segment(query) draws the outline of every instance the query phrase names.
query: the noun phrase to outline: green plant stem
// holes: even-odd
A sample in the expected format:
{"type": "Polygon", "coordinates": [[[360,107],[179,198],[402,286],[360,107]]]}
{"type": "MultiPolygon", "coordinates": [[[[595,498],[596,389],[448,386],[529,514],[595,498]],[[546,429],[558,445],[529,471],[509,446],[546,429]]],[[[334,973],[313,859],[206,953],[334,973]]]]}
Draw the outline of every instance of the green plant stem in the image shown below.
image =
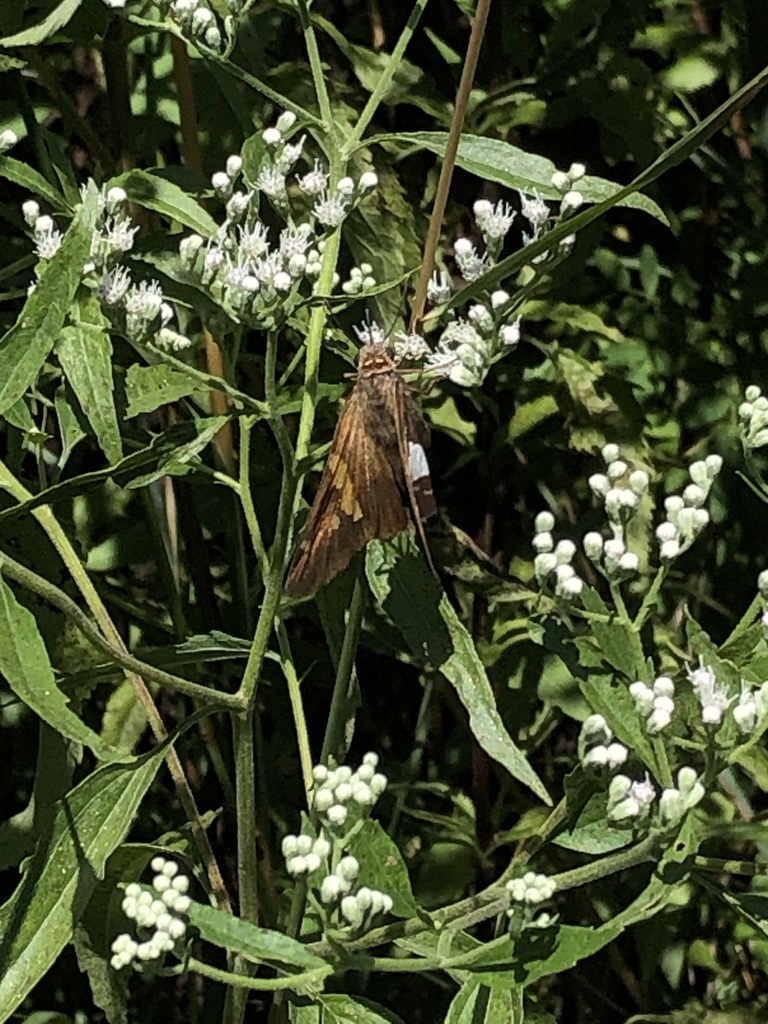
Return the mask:
{"type": "Polygon", "coordinates": [[[700,856],[698,855],[693,858],[693,866],[700,870],[718,875],[727,874],[736,874],[751,877],[768,875],[768,865],[763,863],[749,862],[733,859],[724,859],[700,856]]]}
{"type": "Polygon", "coordinates": [[[263,580],[268,576],[269,564],[260,526],[255,510],[250,483],[250,444],[251,432],[256,422],[254,416],[241,417],[239,435],[239,493],[253,549],[257,559],[263,580]]]}
{"type": "MultiPolygon", "coordinates": [[[[321,346],[327,315],[324,305],[312,307],[306,344],[305,369],[300,421],[295,446],[295,463],[301,463],[308,456],[315,415],[321,346]]],[[[333,285],[333,277],[336,270],[340,248],[341,237],[338,229],[328,238],[322,259],[321,268],[317,286],[320,293],[329,293],[333,285]]],[[[335,170],[337,175],[340,167],[336,166],[335,170]]]]}
{"type": "Polygon", "coordinates": [[[242,704],[235,695],[217,692],[213,689],[166,672],[135,658],[106,639],[72,599],[42,577],[0,552],[0,575],[8,576],[64,613],[92,644],[122,667],[171,690],[180,692],[207,705],[215,705],[223,709],[238,711],[242,709],[242,704]]]}
{"type": "Polygon", "coordinates": [[[297,7],[306,48],[315,92],[323,124],[323,133],[326,138],[326,152],[333,147],[336,136],[334,120],[326,85],[325,78],[318,48],[316,36],[311,21],[307,0],[297,0],[297,7]]]}
{"type": "Polygon", "coordinates": [[[316,986],[333,971],[330,966],[324,966],[298,974],[293,974],[282,978],[266,979],[249,977],[216,968],[194,958],[189,958],[186,964],[187,969],[200,975],[232,986],[259,991],[301,990],[306,986],[316,986]]]}
{"type": "MultiPolygon", "coordinates": [[[[558,892],[595,882],[642,863],[655,862],[658,858],[658,838],[648,837],[634,847],[600,859],[582,867],[553,876],[558,892]]],[[[505,884],[500,880],[475,896],[468,898],[434,913],[431,918],[438,927],[444,927],[459,919],[482,909],[486,910],[485,919],[493,917],[504,909],[507,899],[505,884]]],[[[397,939],[419,934],[430,929],[430,925],[421,918],[413,918],[371,930],[363,937],[346,944],[345,949],[351,952],[389,943],[397,939]]],[[[307,945],[308,951],[321,956],[331,954],[331,947],[326,941],[307,945]]]]}
{"type": "Polygon", "coordinates": [[[344,728],[348,719],[347,713],[352,695],[350,691],[353,679],[355,658],[364,609],[364,589],[361,578],[363,570],[362,565],[355,582],[341,650],[337,667],[332,698],[321,753],[321,762],[326,765],[332,756],[341,764],[347,749],[343,748],[344,728]]]}
{"type": "MultiPolygon", "coordinates": [[[[343,148],[344,159],[351,155],[359,144],[389,87],[424,11],[429,0],[417,0],[393,50],[391,55],[379,77],[343,148]]],[[[489,0],[480,0],[480,5],[489,2],[489,0]]]]}
{"type": "Polygon", "coordinates": [[[238,825],[242,821],[250,823],[248,828],[238,828],[237,834],[238,850],[238,875],[240,916],[251,923],[258,924],[257,863],[255,829],[256,816],[255,797],[256,791],[254,773],[255,757],[254,734],[254,708],[249,708],[245,715],[233,719],[236,792],[236,810],[238,825]]]}
{"type": "Polygon", "coordinates": [[[309,795],[313,785],[313,779],[312,770],[313,764],[306,722],[301,695],[301,686],[296,670],[287,632],[283,623],[278,621],[277,632],[281,655],[281,664],[288,688],[296,732],[304,788],[309,803],[309,795]]]}

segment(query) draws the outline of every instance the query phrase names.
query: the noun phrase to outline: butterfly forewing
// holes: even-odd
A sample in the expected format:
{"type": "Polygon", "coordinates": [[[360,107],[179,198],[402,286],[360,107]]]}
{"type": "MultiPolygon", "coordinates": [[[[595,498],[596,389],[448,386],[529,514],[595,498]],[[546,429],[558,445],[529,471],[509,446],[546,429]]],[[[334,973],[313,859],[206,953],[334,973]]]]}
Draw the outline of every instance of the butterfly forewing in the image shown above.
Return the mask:
{"type": "Polygon", "coordinates": [[[374,538],[388,538],[406,529],[412,513],[423,538],[422,520],[435,512],[435,505],[424,449],[429,436],[419,411],[384,345],[370,344],[361,351],[356,382],[339,419],[325,470],[287,579],[286,590],[289,595],[300,598],[317,590],[345,568],[352,556],[374,538]]]}

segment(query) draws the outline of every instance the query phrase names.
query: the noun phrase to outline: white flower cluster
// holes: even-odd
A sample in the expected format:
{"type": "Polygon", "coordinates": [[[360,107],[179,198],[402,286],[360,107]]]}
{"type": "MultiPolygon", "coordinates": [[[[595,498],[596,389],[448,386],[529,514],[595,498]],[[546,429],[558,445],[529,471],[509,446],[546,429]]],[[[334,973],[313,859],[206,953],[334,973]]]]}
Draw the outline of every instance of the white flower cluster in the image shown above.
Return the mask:
{"type": "Polygon", "coordinates": [[[18,137],[12,129],[5,129],[0,132],[0,155],[4,154],[14,147],[19,141],[18,137]]]}
{"type": "Polygon", "coordinates": [[[763,603],[763,613],[761,621],[763,629],[764,637],[768,640],[768,570],[763,570],[758,577],[758,590],[763,603]]]}
{"type": "Polygon", "coordinates": [[[689,680],[700,703],[702,711],[702,720],[705,725],[715,727],[720,727],[726,711],[734,699],[729,695],[727,687],[718,681],[712,668],[701,663],[698,668],[688,671],[689,680]]]}
{"type": "MultiPolygon", "coordinates": [[[[645,780],[637,782],[622,774],[613,778],[609,787],[608,798],[608,819],[616,823],[628,823],[634,820],[641,821],[646,820],[656,795],[655,789],[646,772],[645,780]]],[[[684,766],[678,771],[677,788],[664,789],[659,799],[658,810],[658,821],[662,826],[677,825],[688,811],[697,805],[704,798],[705,790],[698,778],[697,772],[692,767],[684,766]]]]}
{"type": "Polygon", "coordinates": [[[322,904],[329,908],[337,910],[341,920],[357,931],[363,931],[369,926],[373,918],[380,913],[389,913],[393,907],[393,900],[389,895],[369,887],[356,885],[359,871],[359,863],[355,857],[348,855],[340,858],[333,873],[327,875],[320,884],[319,897],[322,904]]]}
{"type": "Polygon", "coordinates": [[[379,757],[374,753],[367,753],[356,772],[346,765],[331,770],[322,765],[314,766],[313,773],[316,784],[311,802],[331,834],[330,840],[322,830],[318,837],[305,834],[284,836],[281,847],[288,873],[293,876],[310,875],[322,868],[325,873],[314,888],[320,903],[339,918],[339,922],[357,931],[365,929],[377,914],[391,912],[394,900],[388,895],[373,888],[358,885],[359,863],[355,857],[344,853],[345,838],[339,835],[339,829],[347,820],[348,811],[352,806],[366,814],[386,787],[387,780],[383,774],[375,772],[379,757]]]}
{"type": "MultiPolygon", "coordinates": [[[[559,216],[563,219],[575,212],[583,205],[584,199],[583,194],[574,188],[575,184],[585,176],[586,168],[582,163],[573,163],[567,172],[555,171],[551,178],[552,185],[561,195],[559,216]]],[[[523,240],[526,246],[535,241],[544,233],[551,216],[550,206],[537,194],[529,195],[521,191],[521,215],[528,220],[532,230],[531,234],[523,233],[523,240]]],[[[570,235],[561,240],[554,257],[558,258],[568,254],[575,243],[575,235],[570,235]]],[[[538,263],[551,259],[553,254],[547,251],[534,258],[533,262],[538,263]]]]}
{"type": "Polygon", "coordinates": [[[341,289],[344,294],[349,295],[357,295],[376,286],[377,282],[373,274],[373,266],[367,263],[363,263],[359,267],[353,266],[350,270],[348,279],[341,283],[341,289]]]}
{"type": "Polygon", "coordinates": [[[159,856],[152,859],[151,866],[156,873],[152,880],[152,892],[136,883],[131,883],[127,886],[122,908],[127,917],[135,921],[139,930],[144,936],[140,942],[135,941],[127,932],[119,935],[112,944],[111,966],[118,970],[136,961],[145,962],[160,959],[164,954],[173,950],[178,942],[186,934],[186,924],[182,917],[189,909],[192,900],[187,894],[189,887],[189,877],[179,873],[178,864],[159,856]]]}
{"type": "Polygon", "coordinates": [[[675,690],[673,680],[667,676],[658,676],[651,687],[641,681],[636,681],[630,685],[629,692],[634,702],[638,714],[644,718],[646,730],[650,735],[658,734],[670,724],[675,707],[674,700],[674,694],[675,690]]]}
{"type": "Polygon", "coordinates": [[[609,785],[608,794],[607,815],[609,820],[617,823],[636,819],[640,821],[645,819],[648,815],[650,807],[656,795],[654,787],[646,772],[644,780],[640,781],[633,780],[625,775],[617,775],[613,777],[609,785]]]}
{"type": "MultiPolygon", "coordinates": [[[[520,905],[529,907],[538,905],[551,899],[556,889],[556,882],[547,875],[539,874],[529,871],[522,877],[511,880],[505,884],[509,895],[510,901],[520,905]]],[[[510,916],[514,911],[513,907],[507,912],[510,916]]]]}
{"type": "MultiPolygon", "coordinates": [[[[590,488],[603,503],[614,536],[606,540],[597,531],[586,534],[583,541],[585,554],[611,578],[621,580],[637,572],[639,564],[637,554],[627,550],[627,526],[638,510],[641,500],[648,493],[649,477],[644,470],[631,471],[627,463],[621,459],[618,445],[608,444],[601,450],[608,472],[593,474],[589,479],[590,488]]],[[[665,500],[666,518],[656,529],[661,561],[666,564],[688,549],[709,522],[709,512],[703,507],[713,483],[722,468],[722,457],[710,454],[706,459],[693,462],[689,470],[691,481],[680,495],[670,495],[665,500]]]]}
{"type": "Polygon", "coordinates": [[[738,701],[733,709],[733,718],[740,732],[744,735],[748,735],[754,731],[757,725],[761,723],[768,713],[768,682],[764,682],[755,689],[742,679],[742,689],[738,701]]]}
{"type": "MultiPolygon", "coordinates": [[[[228,158],[224,170],[213,175],[211,181],[215,193],[225,203],[226,217],[215,237],[207,243],[197,235],[188,236],[180,244],[179,252],[183,264],[209,288],[214,296],[236,319],[242,316],[261,316],[273,322],[276,316],[287,317],[291,312],[283,297],[308,281],[313,290],[320,271],[324,240],[320,237],[324,228],[335,229],[360,200],[376,186],[378,179],[374,172],[363,172],[357,184],[350,178],[343,178],[331,189],[328,175],[316,162],[313,170],[296,180],[297,188],[312,201],[307,220],[296,224],[289,207],[288,177],[302,155],[305,137],[294,143],[286,142],[284,136],[293,126],[297,117],[291,112],[283,112],[275,126],[264,131],[261,136],[267,148],[267,156],[252,189],[246,191],[238,185],[243,169],[242,159],[236,154],[228,158]],[[268,197],[287,224],[276,241],[271,241],[268,228],[258,215],[258,194],[268,197]]],[[[341,290],[346,294],[355,295],[377,284],[371,265],[353,267],[341,290]]]]}
{"type": "Polygon", "coordinates": [[[172,0],[170,7],[170,14],[184,32],[194,39],[204,43],[207,47],[216,50],[222,46],[222,37],[213,12],[203,0],[172,0]]]}
{"type": "Polygon", "coordinates": [[[668,517],[655,531],[660,544],[660,557],[663,562],[669,562],[690,547],[693,542],[708,524],[710,520],[709,514],[703,506],[709,494],[712,485],[722,468],[722,457],[718,455],[709,455],[705,459],[692,463],[689,469],[691,483],[686,486],[681,495],[671,495],[665,499],[665,509],[668,517]]]}
{"type": "Polygon", "coordinates": [[[662,825],[677,825],[688,811],[694,807],[703,799],[705,792],[703,785],[699,781],[696,771],[692,767],[684,766],[678,771],[677,788],[664,789],[659,800],[659,815],[662,825]]]}
{"type": "MultiPolygon", "coordinates": [[[[86,283],[93,282],[95,294],[111,316],[121,318],[127,335],[133,340],[144,341],[149,333],[153,341],[163,348],[180,351],[190,346],[191,342],[187,337],[168,326],[174,315],[173,307],[165,301],[160,284],[155,280],[133,283],[129,271],[117,262],[133,248],[137,227],[132,224],[124,209],[128,196],[123,188],[116,186],[100,192],[98,200],[98,218],[92,234],[89,263],[85,266],[86,283]]],[[[32,231],[37,255],[42,260],[50,260],[57,254],[62,241],[62,235],[51,216],[41,214],[38,202],[32,198],[22,204],[23,218],[32,231]]]]}
{"type": "Polygon", "coordinates": [[[316,838],[306,834],[295,835],[291,834],[286,835],[282,840],[281,849],[286,862],[286,868],[289,874],[295,876],[312,873],[318,869],[331,852],[331,845],[322,833],[316,838]]]}
{"type": "Polygon", "coordinates": [[[354,771],[348,766],[342,765],[335,769],[329,769],[323,765],[318,765],[313,768],[313,776],[315,783],[312,795],[312,804],[325,824],[331,829],[343,828],[347,820],[349,810],[353,808],[367,813],[387,787],[387,776],[375,771],[378,764],[378,755],[372,752],[365,754],[359,768],[354,771]]]}
{"type": "Polygon", "coordinates": [[[614,740],[612,731],[602,715],[594,714],[589,716],[582,724],[578,741],[578,757],[582,767],[606,768],[613,770],[626,762],[628,755],[628,750],[626,746],[614,740]]]}
{"type": "Polygon", "coordinates": [[[643,470],[630,471],[628,464],[620,458],[620,452],[617,444],[605,444],[601,453],[606,464],[606,473],[596,473],[589,477],[588,483],[595,496],[602,501],[613,536],[607,539],[595,531],[587,533],[582,540],[586,556],[612,580],[621,580],[636,573],[639,565],[638,555],[627,550],[626,528],[636,513],[643,497],[647,494],[649,486],[649,475],[643,470]]]}
{"type": "Polygon", "coordinates": [[[534,571],[540,586],[547,587],[554,577],[554,595],[567,600],[573,600],[579,596],[583,588],[583,581],[577,574],[571,563],[576,551],[576,546],[571,540],[565,539],[558,542],[556,546],[551,532],[555,524],[554,516],[547,510],[536,515],[533,547],[537,553],[534,559],[534,571]]]}
{"type": "MultiPolygon", "coordinates": [[[[733,707],[733,719],[741,735],[749,735],[768,713],[768,681],[755,686],[742,679],[740,694],[738,698],[730,694],[727,686],[719,682],[713,669],[701,663],[697,668],[688,669],[688,677],[701,708],[703,724],[716,729],[721,725],[729,707],[733,707]]],[[[646,719],[646,731],[652,735],[659,733],[670,724],[675,708],[675,687],[672,679],[667,676],[656,677],[652,687],[641,681],[631,684],[629,690],[638,713],[646,719]]]]}
{"type": "Polygon", "coordinates": [[[745,450],[758,449],[768,444],[768,397],[762,395],[760,387],[751,384],[745,391],[745,401],[740,404],[738,411],[740,423],[740,433],[742,444],[745,450]]]}

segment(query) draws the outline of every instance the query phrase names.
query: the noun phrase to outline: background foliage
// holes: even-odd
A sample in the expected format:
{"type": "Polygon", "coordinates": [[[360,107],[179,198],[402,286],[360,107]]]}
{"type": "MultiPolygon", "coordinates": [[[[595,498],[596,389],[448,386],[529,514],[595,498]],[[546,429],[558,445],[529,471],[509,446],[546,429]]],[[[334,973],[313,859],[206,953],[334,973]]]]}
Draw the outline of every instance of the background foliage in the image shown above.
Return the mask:
{"type": "MultiPolygon", "coordinates": [[[[441,383],[423,401],[434,432],[430,459],[442,517],[434,535],[450,599],[488,676],[504,723],[550,794],[559,800],[587,706],[531,598],[533,517],[545,507],[557,513],[559,535],[578,538],[601,522],[586,482],[606,441],[653,472],[656,500],[682,486],[688,461],[714,451],[726,461],[710,506],[714,524],[675,566],[643,639],[656,667],[693,653],[687,615],[718,645],[753,601],[756,575],[765,565],[762,503],[741,478],[736,412],[745,388],[766,376],[766,127],[764,94],[758,95],[646,190],[669,221],[617,206],[579,231],[575,248],[524,310],[523,343],[474,390],[441,383]]],[[[20,207],[32,194],[59,213],[89,178],[127,187],[141,229],[132,264],[184,305],[200,303],[171,272],[168,258],[183,227],[203,230],[215,209],[207,183],[233,152],[255,160],[261,131],[282,113],[269,90],[316,111],[299,11],[290,3],[254,4],[239,23],[236,47],[226,61],[194,54],[190,66],[199,160],[184,124],[178,45],[151,5],[126,4],[133,20],[95,0],[76,4],[28,3],[0,7],[0,122],[23,139],[11,155],[30,171],[3,170],[0,319],[7,353],[36,261],[20,207]],[[160,168],[171,199],[141,206],[147,168],[160,168]]],[[[82,603],[54,536],[18,506],[29,495],[60,487],[53,511],[124,642],[146,662],[231,693],[237,687],[265,593],[235,497],[210,474],[227,468],[225,455],[209,446],[191,463],[173,455],[191,418],[164,365],[164,401],[133,407],[132,368],[150,358],[114,334],[110,370],[92,365],[90,411],[63,335],[25,397],[6,411],[0,548],[82,603]]],[[[576,159],[591,175],[626,185],[768,64],[768,17],[763,0],[548,0],[493,4],[466,124],[467,134],[498,139],[566,168],[576,159]]],[[[518,842],[535,834],[547,812],[540,799],[475,745],[455,692],[413,650],[392,622],[412,614],[407,604],[388,616],[372,601],[364,617],[355,662],[361,692],[349,762],[375,748],[391,781],[378,816],[408,866],[414,897],[426,910],[453,904],[498,878],[518,842]]],[[[25,704],[4,687],[0,896],[6,901],[19,886],[19,865],[33,852],[61,797],[115,751],[151,751],[145,718],[119,668],[91,645],[49,601],[20,588],[2,641],[20,636],[30,692],[25,704]],[[40,727],[37,663],[48,659],[83,728],[40,727]],[[45,640],[45,652],[35,649],[28,614],[45,640]]],[[[692,887],[665,913],[622,932],[592,957],[529,979],[541,1014],[575,1022],[652,1019],[750,1021],[766,1012],[765,942],[719,898],[692,887]]],[[[344,226],[339,270],[368,260],[380,281],[400,282],[366,303],[331,306],[313,442],[329,441],[345,384],[352,326],[370,310],[389,330],[406,322],[406,277],[417,268],[440,165],[427,144],[369,141],[353,158],[354,174],[375,166],[380,189],[344,226]]],[[[262,925],[283,930],[291,900],[278,846],[285,831],[296,831],[305,798],[282,647],[275,638],[260,673],[255,727],[257,888],[262,925]]],[[[367,136],[447,131],[468,37],[468,2],[431,0],[367,136]]],[[[409,5],[326,1],[311,8],[336,124],[352,128],[411,12],[409,5]]],[[[215,812],[208,832],[229,889],[236,889],[235,798],[230,772],[237,748],[223,716],[187,721],[199,700],[157,689],[155,699],[169,729],[188,723],[175,745],[202,814],[215,812]]],[[[315,603],[282,607],[316,761],[323,743],[352,581],[342,577],[315,603]]],[[[93,866],[119,881],[148,861],[143,843],[191,854],[184,809],[165,774],[147,773],[121,782],[120,807],[141,808],[118,866],[93,852],[93,866]]],[[[711,797],[712,856],[757,858],[767,767],[756,753],[750,770],[732,768],[711,797]]],[[[375,974],[337,977],[336,990],[382,1003],[408,1022],[475,1019],[454,1000],[457,978],[375,974]]],[[[565,922],[597,927],[618,918],[651,877],[649,866],[564,895],[556,908],[565,922]]],[[[31,992],[24,1009],[96,1014],[91,986],[69,946],[31,992]]],[[[282,470],[274,437],[264,420],[250,434],[250,479],[266,549],[272,542],[282,470]]],[[[475,173],[459,158],[440,255],[453,269],[451,240],[473,232],[472,205],[477,198],[518,200],[494,175],[475,173]]],[[[263,402],[267,333],[248,331],[225,355],[225,379],[239,392],[263,402]]],[[[153,981],[151,1005],[131,982],[142,1020],[191,1019],[197,992],[173,978],[153,981]]],[[[297,316],[278,341],[278,376],[301,349],[304,322],[297,316]]],[[[300,373],[283,388],[281,414],[294,439],[301,396],[300,373]]],[[[584,862],[575,851],[550,846],[541,870],[564,871],[584,862]]],[[[211,985],[198,995],[197,1020],[217,1019],[222,994],[211,985]]],[[[37,333],[53,315],[42,281],[37,333]]],[[[523,228],[516,221],[503,256],[521,248],[523,228]]],[[[206,369],[200,345],[184,361],[206,369]]],[[[195,402],[207,403],[207,379],[201,376],[195,402]]],[[[254,1003],[250,1019],[266,1019],[266,1003],[254,1003]]],[[[650,549],[650,511],[639,536],[650,549]]]]}

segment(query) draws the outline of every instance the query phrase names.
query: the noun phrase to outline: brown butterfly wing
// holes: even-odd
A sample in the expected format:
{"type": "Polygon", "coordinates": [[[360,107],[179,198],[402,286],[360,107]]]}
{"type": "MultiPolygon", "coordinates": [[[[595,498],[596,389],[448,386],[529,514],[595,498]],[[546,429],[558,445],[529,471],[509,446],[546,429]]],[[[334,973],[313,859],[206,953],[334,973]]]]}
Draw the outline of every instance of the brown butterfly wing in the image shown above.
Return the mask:
{"type": "Polygon", "coordinates": [[[303,597],[317,590],[345,568],[354,554],[375,537],[390,537],[407,528],[409,518],[404,499],[404,479],[401,461],[391,457],[392,448],[397,453],[397,440],[393,435],[396,392],[395,383],[381,378],[371,392],[368,381],[359,380],[346,402],[335,431],[329,458],[286,582],[286,592],[292,597],[303,597]]]}

